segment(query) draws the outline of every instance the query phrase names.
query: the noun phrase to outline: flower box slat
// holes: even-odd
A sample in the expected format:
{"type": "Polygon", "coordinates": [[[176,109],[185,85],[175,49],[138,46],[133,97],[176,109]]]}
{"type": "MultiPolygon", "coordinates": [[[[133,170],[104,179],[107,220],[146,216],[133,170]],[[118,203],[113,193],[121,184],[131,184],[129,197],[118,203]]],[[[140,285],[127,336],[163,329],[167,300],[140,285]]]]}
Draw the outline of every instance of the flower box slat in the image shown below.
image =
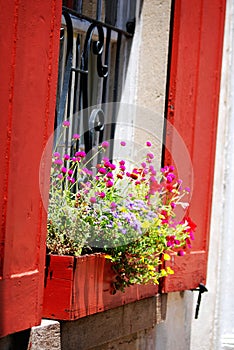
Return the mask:
{"type": "Polygon", "coordinates": [[[113,283],[115,275],[111,267],[111,262],[102,254],[95,254],[78,257],[50,255],[47,261],[44,297],[43,317],[61,320],[73,320],[123,305],[132,302],[155,295],[158,293],[158,287],[154,285],[143,286],[139,285],[128,287],[124,293],[119,291],[113,294],[113,283]],[[62,271],[62,265],[64,269],[64,275],[62,271]],[[72,274],[68,273],[72,270],[72,274]]]}

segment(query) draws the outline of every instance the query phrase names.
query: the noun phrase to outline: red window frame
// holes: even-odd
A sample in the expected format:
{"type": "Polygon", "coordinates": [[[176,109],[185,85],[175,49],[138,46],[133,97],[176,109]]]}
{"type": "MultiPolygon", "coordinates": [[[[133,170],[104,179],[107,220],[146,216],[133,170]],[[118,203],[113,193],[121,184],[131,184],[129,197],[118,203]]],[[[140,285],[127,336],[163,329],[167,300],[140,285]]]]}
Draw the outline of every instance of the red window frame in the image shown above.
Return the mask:
{"type": "Polygon", "coordinates": [[[187,177],[192,174],[185,173],[188,169],[181,156],[178,141],[173,130],[169,127],[169,123],[173,125],[184,142],[191,158],[193,171],[193,188],[190,215],[197,224],[197,229],[192,249],[182,258],[174,255],[170,263],[175,270],[175,274],[165,279],[162,288],[162,292],[169,292],[196,288],[201,283],[206,284],[206,277],[211,211],[217,125],[222,54],[226,0],[190,0],[175,0],[173,7],[173,22],[171,46],[171,59],[169,73],[169,81],[167,115],[168,125],[165,138],[165,150],[164,164],[170,164],[179,159],[181,176],[187,177]]]}

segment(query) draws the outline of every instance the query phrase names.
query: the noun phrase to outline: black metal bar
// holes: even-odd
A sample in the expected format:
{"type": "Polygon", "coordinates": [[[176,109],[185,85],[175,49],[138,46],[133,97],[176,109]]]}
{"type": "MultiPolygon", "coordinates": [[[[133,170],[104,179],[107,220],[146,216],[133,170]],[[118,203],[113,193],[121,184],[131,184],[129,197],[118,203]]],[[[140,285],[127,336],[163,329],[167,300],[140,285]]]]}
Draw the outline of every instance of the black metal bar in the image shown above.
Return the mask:
{"type": "MultiPolygon", "coordinates": [[[[108,67],[109,65],[110,49],[111,31],[108,27],[106,37],[105,55],[105,61],[104,61],[106,66],[108,67]]],[[[106,103],[107,92],[107,88],[108,76],[104,77],[103,84],[102,99],[102,103],[106,103]]]]}
{"type": "MultiPolygon", "coordinates": [[[[110,139],[114,141],[116,124],[117,109],[117,105],[118,104],[114,103],[118,101],[118,94],[119,76],[120,56],[121,46],[122,38],[122,34],[120,33],[118,33],[117,44],[116,50],[115,67],[114,83],[113,100],[113,110],[110,134],[110,139]]],[[[111,156],[113,153],[113,142],[111,142],[109,151],[111,156]]]]}
{"type": "Polygon", "coordinates": [[[119,28],[103,22],[101,21],[97,21],[97,20],[84,15],[73,10],[69,8],[65,7],[62,8],[65,10],[75,17],[78,18],[85,20],[91,23],[94,23],[97,27],[97,25],[101,26],[105,28],[108,28],[116,32],[126,36],[126,37],[131,38],[133,37],[133,34],[119,28]]]}

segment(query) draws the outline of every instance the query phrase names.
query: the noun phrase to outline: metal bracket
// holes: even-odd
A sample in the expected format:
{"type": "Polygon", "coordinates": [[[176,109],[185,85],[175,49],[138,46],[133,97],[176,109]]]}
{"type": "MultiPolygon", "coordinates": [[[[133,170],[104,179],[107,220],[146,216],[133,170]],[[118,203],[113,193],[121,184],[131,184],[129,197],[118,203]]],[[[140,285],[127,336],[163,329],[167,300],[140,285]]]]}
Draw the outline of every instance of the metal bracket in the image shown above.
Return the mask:
{"type": "Polygon", "coordinates": [[[208,292],[208,290],[204,284],[200,283],[198,288],[191,290],[193,291],[197,291],[199,292],[197,301],[196,306],[195,315],[195,319],[198,319],[199,310],[200,306],[202,293],[207,292],[208,292]]]}

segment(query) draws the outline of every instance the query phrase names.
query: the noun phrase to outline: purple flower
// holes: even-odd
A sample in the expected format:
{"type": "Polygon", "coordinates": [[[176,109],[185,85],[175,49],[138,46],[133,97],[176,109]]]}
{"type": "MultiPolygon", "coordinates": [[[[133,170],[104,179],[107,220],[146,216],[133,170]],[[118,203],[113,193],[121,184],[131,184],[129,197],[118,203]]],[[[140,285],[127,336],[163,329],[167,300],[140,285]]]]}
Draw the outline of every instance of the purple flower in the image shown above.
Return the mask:
{"type": "Polygon", "coordinates": [[[151,147],[151,145],[152,145],[150,141],[147,141],[146,144],[147,147],[151,147]]]}
{"type": "Polygon", "coordinates": [[[80,139],[80,135],[78,134],[74,134],[73,137],[73,139],[77,139],[75,140],[80,139]]]}
{"type": "Polygon", "coordinates": [[[124,141],[122,141],[120,142],[121,146],[126,146],[126,142],[124,141]]]}
{"type": "Polygon", "coordinates": [[[60,157],[60,153],[58,152],[56,152],[52,155],[55,157],[59,158],[60,157]]]}
{"type": "Polygon", "coordinates": [[[104,148],[105,149],[109,147],[109,143],[107,141],[103,141],[101,145],[103,149],[104,148]]]}
{"type": "Polygon", "coordinates": [[[63,175],[62,174],[58,174],[58,176],[57,176],[60,180],[63,179],[63,175]]]}
{"type": "Polygon", "coordinates": [[[65,127],[69,127],[70,126],[70,122],[67,120],[66,119],[63,123],[64,128],[65,127]]]}

